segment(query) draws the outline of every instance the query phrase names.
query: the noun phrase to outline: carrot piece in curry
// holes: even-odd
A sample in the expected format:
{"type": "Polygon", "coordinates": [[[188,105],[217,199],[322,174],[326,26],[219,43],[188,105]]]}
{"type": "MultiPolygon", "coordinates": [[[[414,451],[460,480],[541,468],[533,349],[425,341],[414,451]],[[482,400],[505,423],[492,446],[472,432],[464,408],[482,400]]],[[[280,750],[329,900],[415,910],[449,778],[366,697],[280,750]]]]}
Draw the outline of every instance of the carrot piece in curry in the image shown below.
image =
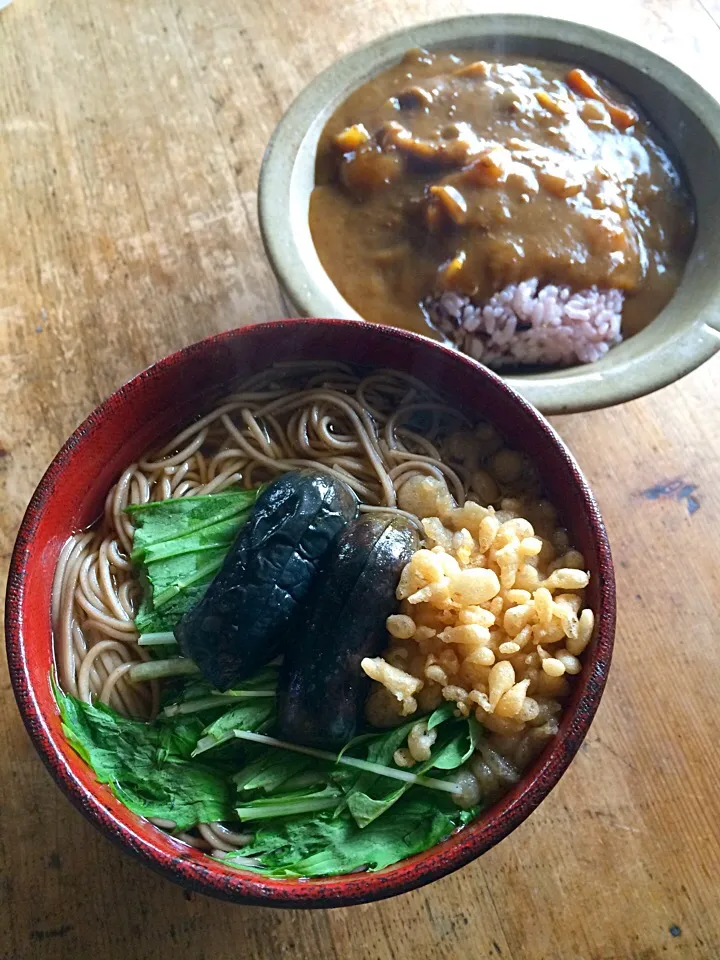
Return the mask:
{"type": "Polygon", "coordinates": [[[569,87],[582,96],[599,101],[606,107],[614,125],[619,129],[624,131],[638,122],[638,115],[629,108],[619,106],[602,93],[592,78],[583,70],[576,68],[569,71],[566,79],[569,87]]]}

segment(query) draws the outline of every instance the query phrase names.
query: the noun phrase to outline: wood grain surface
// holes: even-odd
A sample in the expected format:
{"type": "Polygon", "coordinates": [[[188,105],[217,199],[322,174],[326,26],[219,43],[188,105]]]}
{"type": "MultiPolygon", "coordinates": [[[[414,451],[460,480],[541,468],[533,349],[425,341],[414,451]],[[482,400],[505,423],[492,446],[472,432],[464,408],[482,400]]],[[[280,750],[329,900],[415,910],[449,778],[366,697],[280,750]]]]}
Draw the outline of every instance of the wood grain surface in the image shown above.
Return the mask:
{"type": "MultiPolygon", "coordinates": [[[[378,905],[311,914],[233,907],[184,893],[132,861],[96,833],[69,805],[41,767],[19,720],[4,664],[0,668],[0,957],[125,960],[293,957],[297,960],[477,960],[640,960],[720,957],[720,649],[715,618],[720,605],[719,358],[671,388],[619,408],[555,420],[595,488],[608,525],[617,564],[620,612],[614,665],[605,698],[587,742],[559,786],[529,821],[480,861],[424,890],[378,905]]],[[[495,8],[476,1],[385,0],[205,0],[17,0],[0,14],[0,579],[3,583],[16,530],[33,488],[63,439],[102,398],[151,361],[211,332],[282,314],[280,299],[261,250],[255,212],[255,184],[264,145],[286,105],[315,73],[358,43],[409,22],[495,8]]],[[[720,95],[720,8],[716,0],[610,0],[587,9],[569,0],[547,0],[541,12],[585,20],[642,42],[668,57],[720,95]]],[[[538,10],[529,0],[501,5],[504,10],[538,10]]]]}

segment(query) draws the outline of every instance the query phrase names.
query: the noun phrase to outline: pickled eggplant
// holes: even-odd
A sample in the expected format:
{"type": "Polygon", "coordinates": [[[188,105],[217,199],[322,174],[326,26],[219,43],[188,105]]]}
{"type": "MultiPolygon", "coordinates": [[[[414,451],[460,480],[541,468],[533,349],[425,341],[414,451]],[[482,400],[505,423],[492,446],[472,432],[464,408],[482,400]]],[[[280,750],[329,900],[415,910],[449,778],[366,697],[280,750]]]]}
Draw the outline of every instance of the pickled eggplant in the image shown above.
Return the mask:
{"type": "Polygon", "coordinates": [[[315,586],[296,637],[287,647],[279,685],[279,735],[287,740],[310,746],[342,745],[354,735],[369,684],[360,667],[362,658],[379,655],[387,639],[385,621],[397,608],[395,593],[402,569],[418,547],[418,537],[413,526],[402,517],[392,517],[382,513],[366,513],[344,530],[315,586]]]}
{"type": "Polygon", "coordinates": [[[221,568],[199,603],[186,613],[174,631],[183,654],[193,659],[206,679],[219,690],[226,690],[275,657],[280,651],[288,623],[306,600],[330,547],[347,524],[357,515],[356,497],[347,485],[327,474],[308,470],[285,474],[266,488],[257,501],[251,518],[241,531],[228,553],[221,568]]]}

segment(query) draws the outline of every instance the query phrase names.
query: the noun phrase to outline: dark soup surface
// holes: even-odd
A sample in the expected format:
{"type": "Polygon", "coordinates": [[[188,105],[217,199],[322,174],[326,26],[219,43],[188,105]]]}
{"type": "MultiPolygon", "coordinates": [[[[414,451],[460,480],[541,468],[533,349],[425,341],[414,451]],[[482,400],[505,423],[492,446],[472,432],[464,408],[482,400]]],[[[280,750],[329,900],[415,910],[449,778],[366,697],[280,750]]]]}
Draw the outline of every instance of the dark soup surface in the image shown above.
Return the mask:
{"type": "MultiPolygon", "coordinates": [[[[590,318],[608,345],[643,328],[674,295],[695,234],[692,204],[660,134],[622,91],[572,65],[506,56],[412,50],[400,62],[356,90],[328,121],[318,146],[315,188],[311,198],[310,223],[315,245],[326,271],[348,302],[366,319],[428,333],[429,323],[478,356],[493,337],[496,321],[478,319],[489,299],[512,284],[538,280],[530,295],[549,287],[549,298],[561,305],[577,291],[613,291],[614,300],[604,300],[590,318]],[[454,328],[438,308],[440,303],[452,304],[454,328]],[[605,331],[610,314],[617,313],[616,327],[605,331]]],[[[512,300],[512,333],[530,329],[540,315],[531,296],[531,307],[512,300]]],[[[570,322],[582,324],[586,302],[571,302],[570,322]]],[[[578,360],[560,349],[550,360],[578,360]]],[[[546,311],[544,324],[565,324],[546,311]]]]}

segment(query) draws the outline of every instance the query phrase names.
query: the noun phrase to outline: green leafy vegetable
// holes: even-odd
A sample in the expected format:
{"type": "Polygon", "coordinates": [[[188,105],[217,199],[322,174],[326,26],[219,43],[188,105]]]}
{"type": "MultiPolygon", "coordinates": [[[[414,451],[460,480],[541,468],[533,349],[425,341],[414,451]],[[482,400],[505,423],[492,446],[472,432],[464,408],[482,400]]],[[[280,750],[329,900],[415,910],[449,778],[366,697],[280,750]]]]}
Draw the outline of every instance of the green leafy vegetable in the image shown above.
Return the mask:
{"type": "Polygon", "coordinates": [[[200,698],[177,704],[169,704],[162,710],[162,716],[169,717],[185,714],[204,712],[238,705],[239,698],[256,699],[274,698],[276,694],[272,691],[236,691],[231,695],[211,695],[204,698],[200,698]]]}
{"type": "Polygon", "coordinates": [[[180,705],[211,696],[213,692],[212,685],[199,676],[184,678],[171,678],[163,683],[161,691],[161,703],[163,708],[173,705],[180,705]]]}
{"type": "Polygon", "coordinates": [[[350,753],[363,744],[376,739],[380,735],[376,732],[370,732],[356,735],[344,745],[337,755],[339,759],[347,753],[350,753]]]}
{"type": "Polygon", "coordinates": [[[191,713],[220,708],[227,708],[227,705],[237,705],[238,699],[244,699],[252,696],[274,696],[276,691],[279,669],[276,665],[268,665],[244,681],[241,689],[227,691],[223,693],[214,690],[209,682],[198,677],[188,680],[169,680],[163,685],[162,700],[162,716],[172,716],[182,713],[191,713]]]}
{"type": "Polygon", "coordinates": [[[200,822],[233,819],[232,793],[228,779],[207,765],[187,759],[198,731],[198,723],[182,717],[179,722],[157,721],[152,724],[126,718],[102,704],[90,705],[56,689],[55,694],[61,714],[63,730],[70,744],[91,767],[100,783],[108,784],[117,797],[133,812],[146,817],[158,817],[172,821],[182,831],[200,822]]]}
{"type": "Polygon", "coordinates": [[[250,760],[233,779],[240,797],[248,794],[261,792],[268,794],[280,790],[288,791],[303,784],[306,788],[320,783],[327,784],[330,780],[331,765],[320,763],[316,759],[281,749],[259,751],[255,758],[250,760]]]}
{"type": "Polygon", "coordinates": [[[198,533],[185,534],[163,542],[150,544],[145,548],[142,560],[145,564],[170,559],[194,552],[201,553],[211,551],[226,550],[237,534],[240,524],[248,511],[244,510],[228,519],[223,519],[207,527],[198,533]]]}
{"type": "Polygon", "coordinates": [[[135,522],[132,558],[145,588],[143,600],[134,621],[141,635],[170,633],[188,609],[199,603],[241,528],[248,519],[260,488],[249,490],[238,490],[204,496],[181,498],[130,506],[126,509],[135,522]]]}
{"type": "MultiPolygon", "coordinates": [[[[348,791],[346,798],[347,807],[359,827],[364,828],[387,810],[405,794],[411,784],[405,783],[398,787],[386,777],[367,772],[361,774],[348,791]]],[[[419,720],[414,719],[407,723],[375,738],[368,748],[368,760],[386,767],[394,764],[394,753],[406,744],[408,735],[419,720]]],[[[435,727],[452,718],[452,710],[448,712],[441,708],[428,719],[435,718],[434,723],[435,727]]],[[[414,766],[408,771],[415,775],[421,775],[434,765],[432,759],[414,766]]],[[[442,742],[444,748],[448,740],[442,742]]]]}
{"type": "MultiPolygon", "coordinates": [[[[406,791],[409,785],[404,783],[399,786],[387,778],[370,772],[362,772],[350,787],[345,798],[347,808],[359,827],[364,828],[393,805],[406,791]]],[[[368,760],[386,767],[394,765],[394,753],[406,743],[408,735],[418,721],[414,720],[377,737],[371,742],[368,751],[368,760]]]]}
{"type": "MultiPolygon", "coordinates": [[[[453,718],[454,704],[440,706],[427,720],[428,729],[437,729],[442,725],[429,759],[411,766],[409,772],[421,778],[430,769],[453,770],[469,759],[474,749],[480,726],[474,717],[467,720],[453,718]]],[[[412,784],[406,783],[398,786],[390,781],[386,776],[362,773],[348,790],[346,800],[347,808],[359,827],[364,828],[378,817],[382,815],[406,793],[412,784]]],[[[404,745],[411,730],[418,721],[416,719],[377,738],[371,744],[368,751],[368,759],[385,767],[394,763],[393,758],[395,751],[404,745]]]]}
{"type": "Polygon", "coordinates": [[[472,715],[462,724],[463,728],[456,736],[441,749],[435,752],[432,761],[432,767],[436,769],[451,770],[456,769],[468,760],[476,748],[478,740],[483,736],[483,728],[472,715]]]}
{"type": "Polygon", "coordinates": [[[325,785],[320,789],[300,790],[252,800],[237,807],[236,814],[240,821],[252,821],[291,816],[306,813],[313,813],[336,808],[342,797],[341,791],[336,787],[325,785]]]}
{"type": "Polygon", "coordinates": [[[190,552],[148,565],[146,569],[148,579],[152,586],[152,596],[153,608],[157,610],[184,591],[199,584],[207,584],[219,570],[227,551],[223,548],[207,552],[190,552]]]}
{"type": "Polygon", "coordinates": [[[454,703],[450,701],[446,701],[428,716],[427,725],[428,732],[445,721],[454,717],[454,712],[456,707],[454,703]]]}
{"type": "Polygon", "coordinates": [[[255,731],[268,727],[274,718],[275,714],[275,703],[274,698],[258,698],[239,702],[204,729],[202,738],[198,740],[193,756],[196,756],[225,742],[234,738],[236,730],[255,731]]]}
{"type": "MultiPolygon", "coordinates": [[[[135,619],[135,624],[141,635],[149,633],[170,632],[181,618],[186,610],[198,603],[204,595],[211,578],[205,581],[186,586],[180,594],[174,596],[158,609],[153,606],[152,595],[152,585],[146,586],[146,591],[135,619]]],[[[168,655],[177,652],[177,644],[173,644],[168,655]]],[[[147,576],[140,579],[147,584],[147,576]]]]}
{"type": "MultiPolygon", "coordinates": [[[[465,816],[452,803],[422,791],[403,798],[380,818],[361,830],[347,812],[336,818],[329,812],[317,813],[311,817],[286,818],[260,825],[252,844],[242,850],[242,858],[255,857],[267,875],[278,878],[315,877],[346,873],[366,867],[370,870],[378,870],[426,849],[450,835],[456,826],[464,822],[465,816]]],[[[232,864],[232,856],[225,858],[232,864]]]]}
{"type": "Polygon", "coordinates": [[[180,717],[173,723],[157,723],[158,737],[158,758],[161,762],[176,757],[185,760],[189,760],[200,736],[203,728],[202,722],[198,717],[191,716],[187,717],[180,717]]]}
{"type": "MultiPolygon", "coordinates": [[[[341,756],[330,752],[295,744],[258,733],[236,729],[233,734],[239,739],[291,751],[331,763],[354,768],[385,778],[398,780],[411,785],[415,784],[451,794],[457,793],[457,787],[450,782],[428,777],[422,777],[408,771],[345,755],[341,756]]],[[[339,775],[339,770],[332,775],[339,775]]]]}
{"type": "MultiPolygon", "coordinates": [[[[177,543],[180,538],[192,537],[196,549],[200,549],[208,543],[218,539],[218,525],[231,521],[252,509],[260,488],[248,490],[233,490],[222,493],[181,498],[128,506],[127,511],[133,518],[135,525],[132,558],[134,564],[143,561],[148,548],[157,548],[159,544],[177,543]]],[[[229,543],[234,537],[243,521],[238,521],[234,532],[225,529],[224,535],[229,543]]],[[[174,555],[171,551],[167,556],[174,555]]]]}
{"type": "MultiPolygon", "coordinates": [[[[250,698],[218,694],[204,681],[189,677],[173,690],[174,707],[217,701],[217,715],[207,724],[205,709],[162,717],[150,724],[123,717],[107,706],[91,706],[55,689],[67,738],[98,776],[135,814],[171,820],[179,831],[214,820],[254,824],[254,843],[226,861],[276,877],[323,876],[361,869],[379,869],[429,847],[469,820],[476,811],[460,811],[448,795],[453,789],[452,783],[416,775],[441,760],[447,769],[462,762],[478,733],[468,720],[457,720],[444,711],[437,746],[430,760],[407,771],[393,767],[392,753],[403,744],[415,720],[396,730],[357,737],[339,760],[335,754],[281,742],[256,731],[271,723],[275,707],[274,696],[250,698]],[[203,742],[218,748],[204,753],[203,742]],[[368,758],[350,756],[352,751],[368,758]]],[[[247,680],[248,694],[262,685],[273,691],[278,672],[270,667],[247,680]]]]}
{"type": "Polygon", "coordinates": [[[360,829],[366,827],[384,813],[407,792],[408,786],[404,784],[398,787],[388,790],[386,786],[382,791],[382,796],[376,798],[363,791],[357,789],[348,796],[346,800],[347,808],[360,829]]]}

